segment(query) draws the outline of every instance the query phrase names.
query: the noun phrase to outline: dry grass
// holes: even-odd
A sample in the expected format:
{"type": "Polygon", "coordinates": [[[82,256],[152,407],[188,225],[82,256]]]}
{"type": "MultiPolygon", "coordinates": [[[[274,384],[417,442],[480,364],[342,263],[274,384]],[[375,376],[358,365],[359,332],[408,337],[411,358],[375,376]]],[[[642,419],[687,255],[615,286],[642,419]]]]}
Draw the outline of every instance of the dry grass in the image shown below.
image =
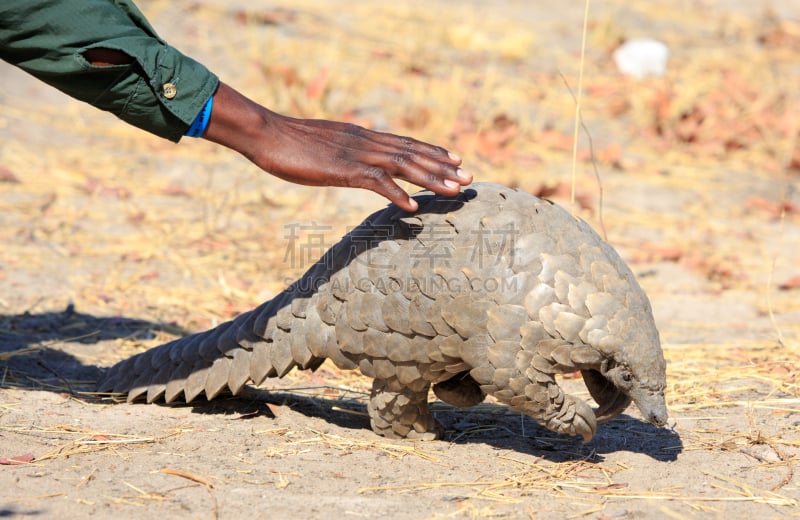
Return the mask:
{"type": "Polygon", "coordinates": [[[136,436],[107,432],[101,432],[65,425],[57,425],[53,427],[10,426],[0,425],[0,431],[28,436],[38,439],[44,439],[47,444],[55,445],[52,450],[42,455],[38,455],[29,463],[38,465],[46,461],[62,458],[67,458],[77,455],[108,450],[115,451],[119,448],[158,443],[182,432],[178,431],[166,435],[154,436],[136,436]]]}

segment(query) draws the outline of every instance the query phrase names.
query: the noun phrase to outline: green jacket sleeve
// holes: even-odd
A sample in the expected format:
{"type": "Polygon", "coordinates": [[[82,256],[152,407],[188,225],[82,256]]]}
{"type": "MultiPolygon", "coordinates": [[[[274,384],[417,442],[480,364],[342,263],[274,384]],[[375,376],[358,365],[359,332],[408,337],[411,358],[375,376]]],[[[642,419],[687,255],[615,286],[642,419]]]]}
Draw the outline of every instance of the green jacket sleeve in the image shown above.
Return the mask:
{"type": "Polygon", "coordinates": [[[135,5],[127,0],[1,0],[0,5],[0,58],[22,69],[71,96],[113,113],[124,121],[177,143],[218,86],[218,78],[201,64],[182,54],[160,38],[135,5]],[[133,64],[101,67],[91,65],[81,54],[92,47],[122,51],[133,58],[133,64]]]}

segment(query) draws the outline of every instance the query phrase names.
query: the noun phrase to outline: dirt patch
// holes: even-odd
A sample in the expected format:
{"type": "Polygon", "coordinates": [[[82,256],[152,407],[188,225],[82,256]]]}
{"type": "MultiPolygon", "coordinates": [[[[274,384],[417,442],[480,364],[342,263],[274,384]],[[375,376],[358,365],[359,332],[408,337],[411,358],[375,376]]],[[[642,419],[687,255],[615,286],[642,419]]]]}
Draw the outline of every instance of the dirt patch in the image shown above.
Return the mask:
{"type": "MultiPolygon", "coordinates": [[[[435,402],[432,408],[448,432],[442,442],[398,442],[371,433],[365,411],[369,380],[325,365],[315,373],[295,373],[241,396],[176,406],[118,404],[91,392],[104,367],[175,337],[215,326],[277,294],[348,229],[385,203],[371,194],[291,186],[256,171],[244,159],[200,141],[172,145],[116,123],[113,118],[73,102],[7,65],[0,66],[0,450],[0,516],[256,518],[538,518],[797,517],[800,438],[800,208],[800,95],[800,11],[784,3],[775,11],[754,2],[704,2],[659,8],[643,2],[592,3],[584,71],[583,123],[574,185],[572,175],[572,128],[584,6],[533,2],[423,2],[274,2],[265,7],[199,2],[179,10],[163,0],[140,3],[165,38],[256,99],[281,112],[351,121],[440,143],[460,152],[477,179],[521,187],[570,207],[572,186],[576,192],[574,211],[604,233],[634,269],[653,304],[668,363],[670,430],[642,423],[635,408],[604,426],[589,444],[555,434],[491,401],[467,410],[435,402]],[[671,49],[667,76],[636,81],[619,75],[610,54],[621,39],[656,37],[671,49]]],[[[568,379],[567,391],[589,398],[580,379],[568,379]]]]}

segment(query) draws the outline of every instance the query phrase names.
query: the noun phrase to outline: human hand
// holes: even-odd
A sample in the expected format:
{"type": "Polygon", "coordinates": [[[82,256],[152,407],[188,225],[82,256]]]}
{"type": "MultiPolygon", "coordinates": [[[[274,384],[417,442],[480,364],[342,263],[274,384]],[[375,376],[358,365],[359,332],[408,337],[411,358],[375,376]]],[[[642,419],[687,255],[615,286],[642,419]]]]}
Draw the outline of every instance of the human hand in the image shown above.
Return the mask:
{"type": "Polygon", "coordinates": [[[296,119],[277,114],[253,102],[221,82],[214,100],[214,109],[204,137],[240,152],[262,169],[287,181],[306,185],[355,187],[369,189],[383,195],[403,209],[414,212],[418,205],[393,179],[402,179],[442,195],[455,195],[462,186],[470,183],[473,179],[459,168],[461,159],[443,149],[411,138],[373,131],[351,124],[320,120],[296,119]]]}

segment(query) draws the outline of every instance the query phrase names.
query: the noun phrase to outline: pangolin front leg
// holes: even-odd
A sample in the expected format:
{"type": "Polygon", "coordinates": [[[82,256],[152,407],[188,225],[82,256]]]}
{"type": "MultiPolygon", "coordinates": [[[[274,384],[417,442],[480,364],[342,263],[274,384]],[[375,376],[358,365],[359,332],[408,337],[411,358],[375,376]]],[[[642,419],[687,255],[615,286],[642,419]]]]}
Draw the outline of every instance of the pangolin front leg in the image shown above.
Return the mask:
{"type": "Polygon", "coordinates": [[[530,361],[526,370],[509,380],[509,385],[513,395],[509,398],[501,391],[497,395],[512,408],[532,417],[551,431],[571,435],[581,435],[586,443],[595,435],[597,424],[594,411],[586,402],[565,393],[555,380],[555,374],[575,371],[575,365],[569,361],[569,349],[564,345],[558,347],[559,353],[563,352],[566,356],[556,355],[560,362],[553,359],[552,349],[547,346],[547,342],[542,342],[536,352],[528,353],[530,361]]]}
{"type": "Polygon", "coordinates": [[[437,439],[443,436],[444,431],[440,424],[436,421],[429,410],[427,401],[430,384],[424,381],[420,381],[412,387],[403,385],[393,378],[388,380],[374,379],[368,410],[373,431],[387,438],[403,438],[408,439],[431,440],[437,439]]]}
{"type": "MultiPolygon", "coordinates": [[[[512,406],[531,416],[551,431],[571,435],[581,435],[586,443],[593,437],[597,429],[597,424],[593,410],[585,401],[565,393],[558,384],[551,370],[543,371],[533,366],[527,372],[531,383],[525,387],[525,396],[527,400],[520,405],[512,406]]],[[[537,364],[550,363],[545,359],[537,354],[538,360],[534,358],[537,364]]]]}

